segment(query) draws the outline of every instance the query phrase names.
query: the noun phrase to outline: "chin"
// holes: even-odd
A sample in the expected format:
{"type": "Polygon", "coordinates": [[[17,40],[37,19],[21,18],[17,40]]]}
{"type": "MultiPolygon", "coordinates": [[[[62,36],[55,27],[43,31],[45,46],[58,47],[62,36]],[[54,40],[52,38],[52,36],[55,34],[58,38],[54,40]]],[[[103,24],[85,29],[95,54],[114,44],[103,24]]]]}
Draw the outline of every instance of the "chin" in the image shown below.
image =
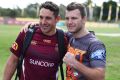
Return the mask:
{"type": "Polygon", "coordinates": [[[70,30],[68,29],[69,32],[74,33],[75,31],[74,30],[70,30]]]}
{"type": "Polygon", "coordinates": [[[41,32],[48,33],[49,33],[49,30],[44,30],[41,32]]]}
{"type": "Polygon", "coordinates": [[[42,29],[40,30],[44,33],[47,33],[48,31],[49,30],[42,29]]]}

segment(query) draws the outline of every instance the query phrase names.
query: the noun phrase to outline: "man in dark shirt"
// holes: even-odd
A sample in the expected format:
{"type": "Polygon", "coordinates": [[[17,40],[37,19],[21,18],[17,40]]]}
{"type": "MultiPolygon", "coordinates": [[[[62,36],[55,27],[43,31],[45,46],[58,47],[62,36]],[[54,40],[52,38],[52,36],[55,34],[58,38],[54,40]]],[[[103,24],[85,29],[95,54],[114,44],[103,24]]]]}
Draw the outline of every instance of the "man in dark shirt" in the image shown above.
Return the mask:
{"type": "Polygon", "coordinates": [[[68,51],[65,56],[63,60],[67,65],[67,75],[66,80],[104,80],[105,78],[105,73],[106,55],[106,50],[104,44],[96,38],[93,34],[89,32],[85,26],[86,18],[86,14],[85,7],[82,5],[78,3],[72,2],[67,7],[65,18],[66,18],[66,23],[68,30],[71,33],[68,33],[69,38],[69,42],[68,51]]]}
{"type": "MultiPolygon", "coordinates": [[[[56,23],[57,23],[59,19],[58,15],[59,13],[59,9],[57,5],[51,2],[48,1],[40,5],[39,20],[39,24],[35,32],[31,41],[31,43],[27,50],[25,54],[26,54],[22,65],[22,70],[20,78],[20,80],[57,80],[58,78],[58,68],[60,60],[60,57],[58,51],[58,41],[57,36],[56,23]]],[[[12,53],[9,58],[8,60],[5,68],[3,80],[11,80],[14,73],[15,72],[18,61],[18,59],[21,53],[20,52],[22,48],[23,44],[22,44],[24,40],[26,32],[23,29],[19,34],[16,40],[13,44],[10,50],[12,53]]],[[[65,46],[67,44],[67,40],[66,39],[66,43],[65,46]]]]}

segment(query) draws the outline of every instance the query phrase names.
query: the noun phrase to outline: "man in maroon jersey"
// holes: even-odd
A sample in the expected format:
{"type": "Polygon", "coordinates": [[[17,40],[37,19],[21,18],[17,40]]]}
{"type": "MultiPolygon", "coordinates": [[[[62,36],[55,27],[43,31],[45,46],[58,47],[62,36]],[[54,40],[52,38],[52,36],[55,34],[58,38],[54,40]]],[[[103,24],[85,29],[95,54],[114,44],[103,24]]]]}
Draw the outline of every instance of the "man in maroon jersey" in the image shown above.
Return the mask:
{"type": "MultiPolygon", "coordinates": [[[[59,19],[58,20],[59,9],[57,5],[49,1],[46,2],[40,5],[39,20],[39,25],[36,30],[34,34],[30,45],[27,50],[25,54],[27,54],[26,55],[23,62],[22,67],[22,71],[21,73],[20,80],[57,80],[58,78],[58,69],[60,58],[58,51],[58,43],[57,36],[56,23],[57,23],[59,19]]],[[[8,59],[5,69],[4,74],[3,80],[11,80],[14,73],[15,72],[18,61],[19,55],[20,57],[20,52],[22,48],[24,39],[26,33],[27,32],[21,31],[18,36],[16,40],[13,44],[10,50],[12,53],[8,59]]],[[[67,44],[67,41],[66,42],[67,44]]]]}

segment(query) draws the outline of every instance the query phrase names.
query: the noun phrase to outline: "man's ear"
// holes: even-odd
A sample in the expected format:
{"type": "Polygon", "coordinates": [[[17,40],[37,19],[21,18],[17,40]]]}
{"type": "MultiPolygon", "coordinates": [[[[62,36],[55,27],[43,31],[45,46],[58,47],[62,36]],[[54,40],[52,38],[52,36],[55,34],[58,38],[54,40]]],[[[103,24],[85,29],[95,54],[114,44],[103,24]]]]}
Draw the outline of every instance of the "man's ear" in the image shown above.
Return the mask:
{"type": "Polygon", "coordinates": [[[85,15],[82,19],[84,24],[85,22],[86,24],[87,18],[85,15]]]}

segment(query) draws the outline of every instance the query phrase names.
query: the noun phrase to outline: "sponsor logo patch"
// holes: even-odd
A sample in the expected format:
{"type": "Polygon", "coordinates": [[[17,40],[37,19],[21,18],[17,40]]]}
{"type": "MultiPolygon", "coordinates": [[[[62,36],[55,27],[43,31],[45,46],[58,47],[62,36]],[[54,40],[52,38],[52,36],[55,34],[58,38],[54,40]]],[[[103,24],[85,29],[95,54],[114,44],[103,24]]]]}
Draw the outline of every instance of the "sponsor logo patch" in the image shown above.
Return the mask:
{"type": "Polygon", "coordinates": [[[106,54],[105,50],[98,50],[94,52],[91,54],[91,59],[95,59],[100,60],[101,58],[101,60],[105,59],[106,55],[105,52],[106,54]]]}
{"type": "Polygon", "coordinates": [[[40,61],[38,60],[30,59],[29,62],[30,64],[39,66],[44,67],[50,67],[50,68],[54,67],[54,63],[49,62],[45,61],[41,61],[40,59],[40,61]]]}
{"type": "Polygon", "coordinates": [[[32,40],[31,43],[33,45],[37,45],[37,41],[32,40]]]}
{"type": "Polygon", "coordinates": [[[51,43],[51,40],[43,39],[43,42],[47,43],[51,43]]]}
{"type": "Polygon", "coordinates": [[[12,45],[12,48],[16,51],[18,49],[18,45],[15,41],[12,45]]]}

